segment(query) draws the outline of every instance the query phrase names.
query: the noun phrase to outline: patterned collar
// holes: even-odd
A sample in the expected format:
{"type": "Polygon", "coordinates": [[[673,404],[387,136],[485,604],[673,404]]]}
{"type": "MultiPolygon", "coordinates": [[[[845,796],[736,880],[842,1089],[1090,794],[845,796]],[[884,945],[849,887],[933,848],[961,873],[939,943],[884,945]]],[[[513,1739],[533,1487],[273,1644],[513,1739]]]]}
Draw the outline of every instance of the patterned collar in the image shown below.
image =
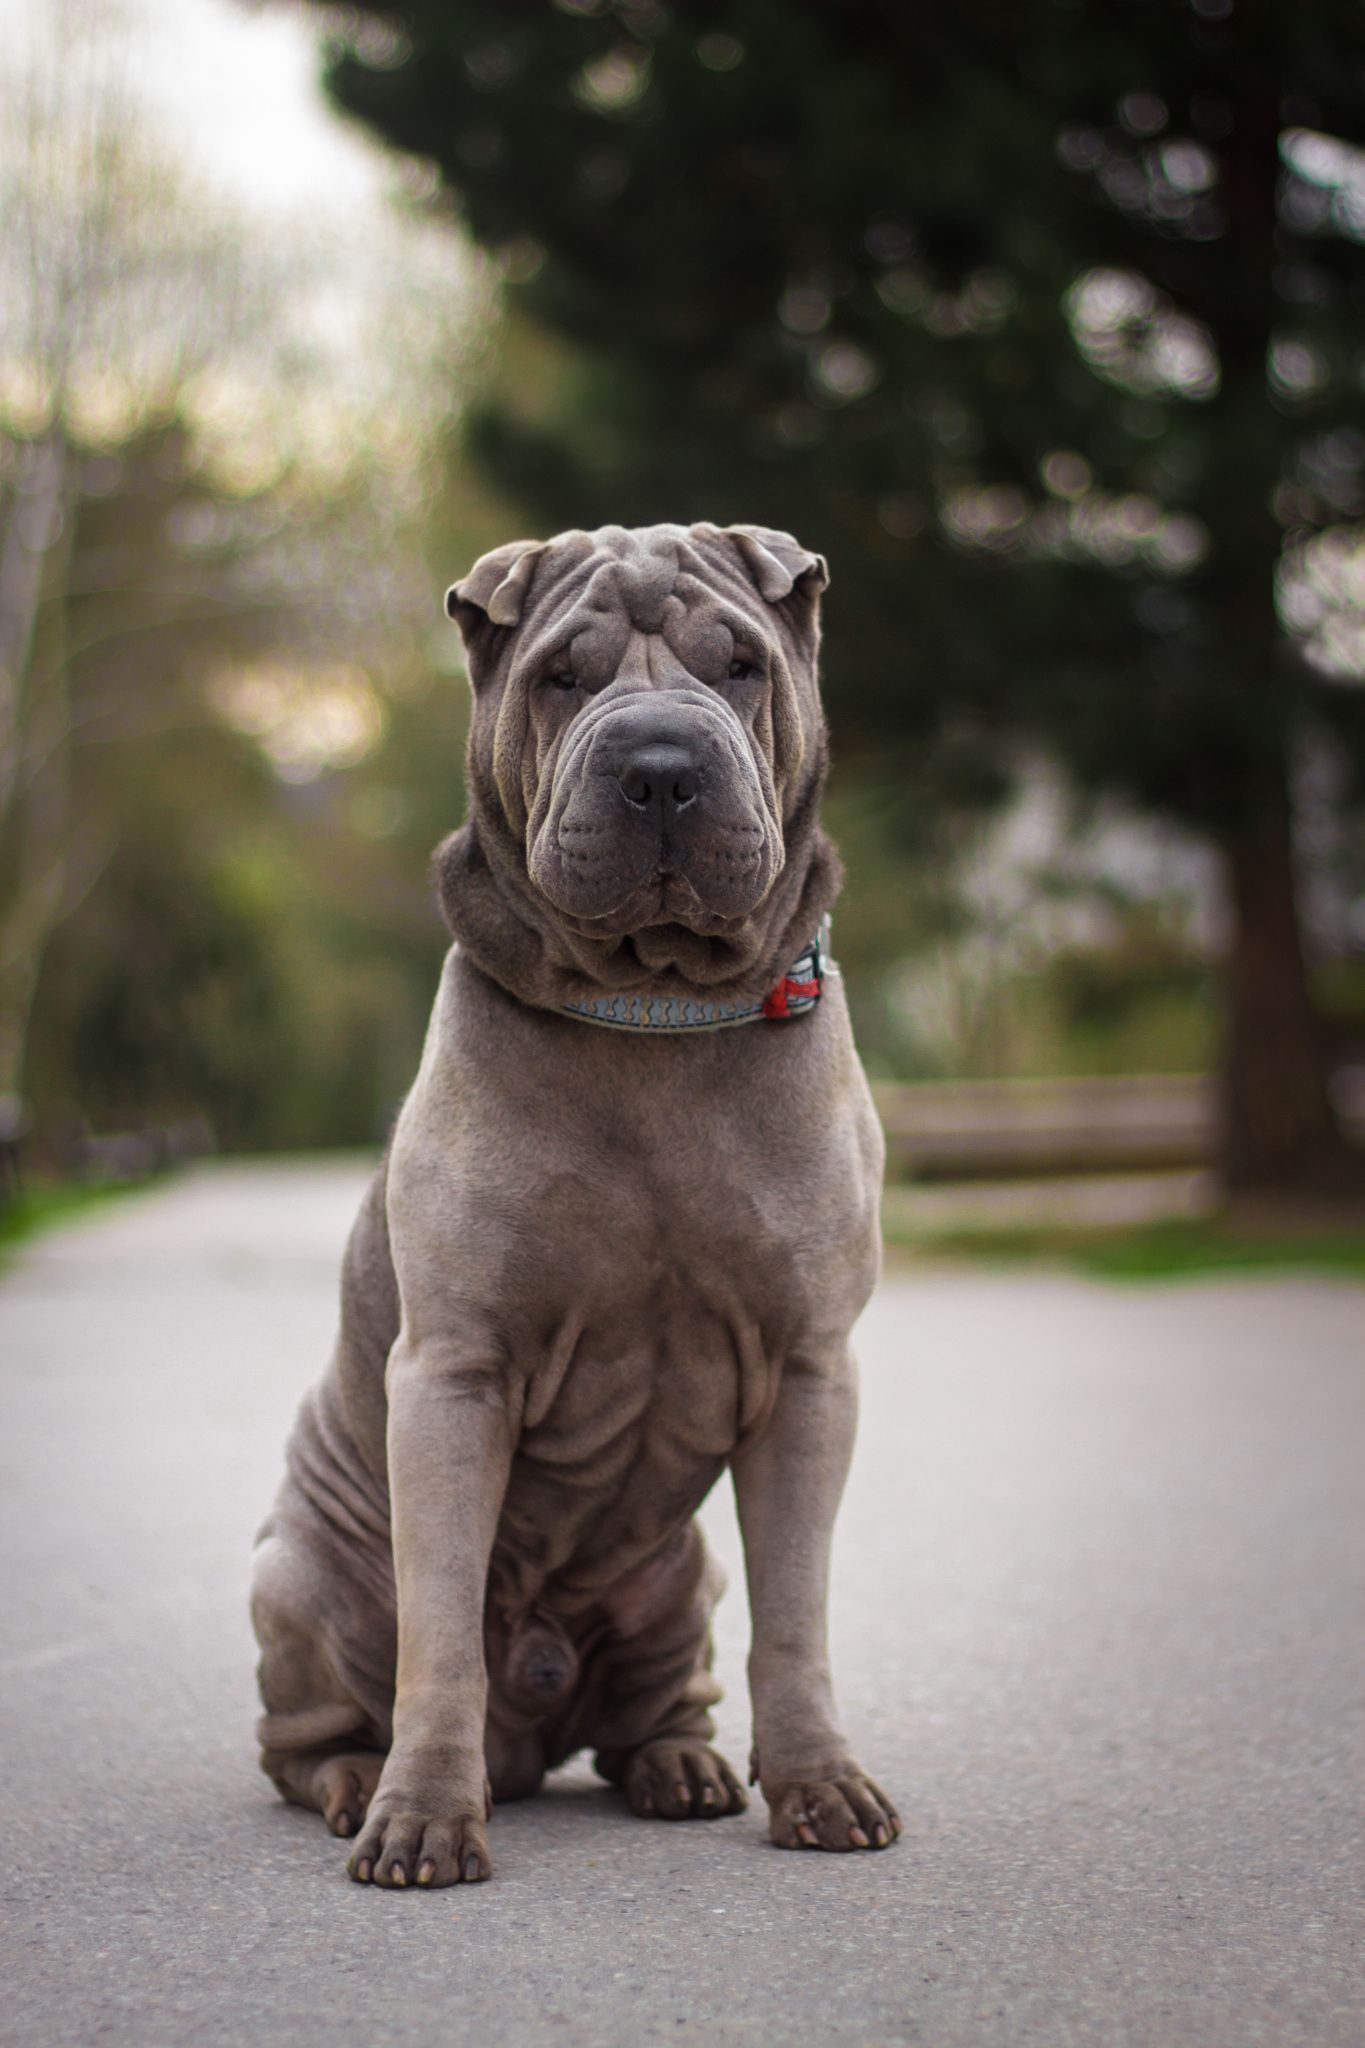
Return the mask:
{"type": "Polygon", "coordinates": [[[624,994],[562,1004],[561,1011],[589,1023],[636,1032],[655,1031],[671,1033],[716,1029],[764,1020],[786,1020],[813,1009],[822,994],[825,977],[833,965],[829,955],[830,922],[827,916],[810,942],[774,989],[760,1001],[745,1003],[702,1001],[690,998],[624,994]]]}

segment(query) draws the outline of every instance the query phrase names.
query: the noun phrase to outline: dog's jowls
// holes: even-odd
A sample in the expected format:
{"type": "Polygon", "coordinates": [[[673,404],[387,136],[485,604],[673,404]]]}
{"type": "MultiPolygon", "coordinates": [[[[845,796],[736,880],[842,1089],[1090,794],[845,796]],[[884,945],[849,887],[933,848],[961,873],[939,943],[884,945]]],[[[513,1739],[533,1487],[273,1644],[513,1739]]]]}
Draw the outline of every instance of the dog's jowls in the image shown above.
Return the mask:
{"type": "Polygon", "coordinates": [[[437,885],[453,936],[419,1072],[346,1249],[337,1353],[298,1414],[281,1489],[258,1546],[252,1604],[260,1646],[262,1764],[282,1792],[354,1840],[351,1874],[386,1887],[486,1877],[491,1803],[535,1791],[547,1769],[585,1747],[639,1815],[713,1819],[744,1807],[740,1778],[712,1748],[709,1615],[722,1587],[693,1516],[727,1465],[736,1490],[752,1613],[753,1769],[782,1847],[881,1848],[900,1830],[893,1806],[853,1758],[838,1723],[825,1645],[828,1543],[852,1448],[856,1395],[848,1335],[876,1275],[881,1143],[836,976],[806,1015],[715,1030],[599,1029],[561,1006],[618,993],[751,1008],[807,947],[838,886],[837,861],[818,821],[827,755],[817,687],[818,609],[826,565],[784,533],[702,525],[577,533],[496,549],[449,593],[466,641],[473,694],[468,822],[439,849],[437,885]]]}

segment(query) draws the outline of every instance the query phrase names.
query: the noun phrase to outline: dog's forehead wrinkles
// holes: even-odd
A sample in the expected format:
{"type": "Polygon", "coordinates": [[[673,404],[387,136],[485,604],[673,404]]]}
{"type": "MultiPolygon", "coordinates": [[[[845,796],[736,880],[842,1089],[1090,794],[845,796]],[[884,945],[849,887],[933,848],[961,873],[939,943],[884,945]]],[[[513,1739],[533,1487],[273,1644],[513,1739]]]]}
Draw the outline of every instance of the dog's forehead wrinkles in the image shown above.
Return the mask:
{"type": "Polygon", "coordinates": [[[677,629],[684,615],[718,611],[731,631],[743,620],[742,632],[764,631],[766,609],[735,546],[720,532],[663,524],[635,530],[612,525],[589,532],[575,530],[550,541],[535,580],[535,596],[524,623],[530,625],[534,614],[541,628],[566,625],[571,614],[618,618],[635,630],[651,633],[677,629]]]}
{"type": "Polygon", "coordinates": [[[599,560],[590,578],[589,593],[592,604],[624,611],[633,627],[642,632],[659,632],[665,607],[677,580],[679,568],[676,548],[668,540],[643,546],[627,535],[630,545],[599,560]]]}

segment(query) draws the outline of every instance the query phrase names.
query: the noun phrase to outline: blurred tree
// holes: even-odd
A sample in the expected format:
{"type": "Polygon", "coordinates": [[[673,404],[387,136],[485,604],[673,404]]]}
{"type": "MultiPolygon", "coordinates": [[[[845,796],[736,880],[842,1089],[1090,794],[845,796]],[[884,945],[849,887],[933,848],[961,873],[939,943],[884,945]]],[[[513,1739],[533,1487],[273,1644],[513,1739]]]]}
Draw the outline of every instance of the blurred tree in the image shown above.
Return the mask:
{"type": "MultiPolygon", "coordinates": [[[[377,542],[374,516],[393,504],[370,460],[347,475],[291,466],[232,491],[186,426],[172,420],[102,450],[68,448],[80,486],[69,507],[63,588],[42,607],[37,653],[61,660],[61,800],[51,843],[64,894],[43,935],[43,971],[5,985],[32,994],[31,1029],[14,1031],[25,1052],[24,1091],[44,1127],[170,1122],[201,1111],[229,1148],[373,1142],[411,1076],[444,941],[427,879],[430,848],[460,817],[464,694],[451,678],[459,638],[438,610],[439,577],[423,554],[481,549],[496,513],[482,507],[475,529],[423,500],[377,542]]],[[[18,931],[13,875],[26,842],[0,837],[0,931],[18,931]]]]}
{"type": "Polygon", "coordinates": [[[382,931],[394,908],[367,899],[355,853],[373,842],[342,813],[350,792],[331,779],[383,750],[389,727],[405,726],[439,604],[439,574],[423,557],[439,476],[449,367],[467,356],[463,256],[433,230],[396,235],[363,304],[336,290],[337,242],[324,221],[277,256],[245,241],[234,219],[153,146],[137,93],[137,45],[120,0],[47,0],[17,22],[0,79],[0,876],[0,1100],[31,1096],[40,1115],[152,1120],[203,1108],[229,1143],[372,1139],[381,1116],[375,1072],[393,1093],[383,993],[440,943],[424,884],[428,845],[455,820],[447,808],[409,862],[426,944],[382,931]]]}
{"type": "MultiPolygon", "coordinates": [[[[88,883],[75,842],[69,755],[72,738],[70,612],[80,506],[100,465],[90,459],[99,442],[129,438],[174,410],[181,391],[236,322],[250,317],[230,246],[203,218],[192,222],[172,198],[173,178],[143,142],[128,89],[122,15],[108,0],[58,0],[14,39],[0,94],[0,166],[6,234],[0,249],[0,457],[0,865],[0,1098],[20,1094],[28,1018],[48,936],[88,883]]],[[[94,587],[109,583],[107,564],[97,563],[94,587]]]]}
{"type": "Polygon", "coordinates": [[[45,1132],[165,1124],[203,1113],[228,1149],[374,1142],[411,1074],[444,941],[426,877],[431,845],[459,818],[463,694],[446,675],[456,631],[436,613],[437,576],[421,572],[422,530],[392,529],[393,543],[416,572],[402,580],[370,543],[370,467],[345,486],[290,472],[234,494],[197,459],[187,430],[173,422],[83,459],[63,611],[66,904],[49,934],[26,1042],[25,1091],[45,1132]]]}
{"type": "Polygon", "coordinates": [[[1361,324],[1365,295],[1365,15],[1349,0],[1046,0],[927,9],[881,0],[558,0],[511,9],[492,0],[369,0],[334,33],[328,74],[336,99],[405,151],[435,164],[479,242],[499,252],[517,306],[569,350],[552,416],[528,417],[514,388],[472,423],[472,444],[488,469],[544,526],[705,516],[786,524],[834,557],[828,696],[843,758],[892,765],[937,801],[997,791],[1020,739],[1042,740],[1087,791],[1114,791],[1201,833],[1218,849],[1226,878],[1224,1166],[1232,1186],[1320,1186],[1350,1175],[1328,1095],[1296,909],[1291,797],[1301,749],[1317,734],[1350,770],[1340,799],[1358,802],[1365,759],[1365,659],[1354,605],[1365,499],[1361,324]]]}

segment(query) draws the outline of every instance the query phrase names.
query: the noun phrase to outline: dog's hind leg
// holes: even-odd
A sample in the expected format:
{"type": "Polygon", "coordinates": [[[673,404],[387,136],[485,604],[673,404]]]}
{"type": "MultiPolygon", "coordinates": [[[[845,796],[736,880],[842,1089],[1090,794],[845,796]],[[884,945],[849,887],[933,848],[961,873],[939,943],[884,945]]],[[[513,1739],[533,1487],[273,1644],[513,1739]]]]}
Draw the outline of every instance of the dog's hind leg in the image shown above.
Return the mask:
{"type": "Polygon", "coordinates": [[[724,1574],[706,1550],[698,1524],[692,1523],[651,1563],[612,1591],[607,1601],[615,1626],[594,1661],[601,1692],[591,1739],[596,1745],[595,1768],[624,1790],[634,1813],[668,1819],[717,1818],[743,1810],[748,1802],[740,1780],[725,1758],[711,1747],[713,1728],[710,1710],[721,1694],[712,1672],[711,1613],[725,1586],[724,1574]]]}
{"type": "Polygon", "coordinates": [[[392,1700],[393,1622],[384,1602],[316,1534],[310,1535],[307,1506],[286,1481],[284,1496],[258,1546],[253,1566],[252,1615],[261,1650],[258,1673],[263,1712],[257,1725],[261,1766],[287,1801],[320,1812],[332,1833],[345,1837],[358,1832],[377,1783],[389,1743],[392,1700]]]}

